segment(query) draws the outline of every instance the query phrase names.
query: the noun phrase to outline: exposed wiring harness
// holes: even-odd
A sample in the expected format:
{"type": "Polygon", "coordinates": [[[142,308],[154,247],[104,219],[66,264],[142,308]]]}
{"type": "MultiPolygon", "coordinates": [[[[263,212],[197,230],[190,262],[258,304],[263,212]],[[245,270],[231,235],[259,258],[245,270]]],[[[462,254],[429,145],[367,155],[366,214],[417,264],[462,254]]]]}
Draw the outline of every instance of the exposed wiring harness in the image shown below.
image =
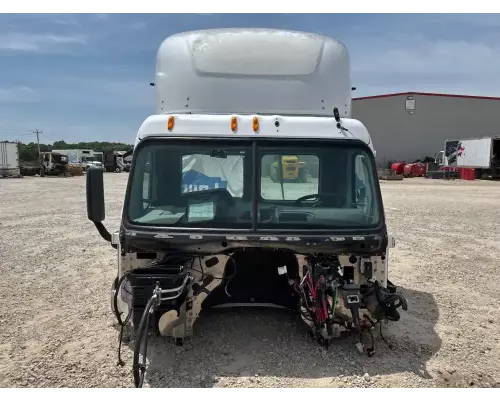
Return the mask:
{"type": "Polygon", "coordinates": [[[205,273],[202,265],[201,258],[202,257],[194,257],[192,261],[191,266],[186,268],[192,271],[200,273],[202,276],[209,277],[216,280],[223,280],[226,278],[224,277],[218,277],[205,273]],[[200,266],[201,270],[194,268],[193,269],[194,262],[196,258],[198,258],[200,262],[200,266]]]}
{"type": "Polygon", "coordinates": [[[237,271],[237,265],[233,257],[231,256],[229,256],[229,260],[231,260],[234,270],[233,274],[226,278],[227,280],[225,286],[225,292],[227,296],[228,297],[229,297],[230,299],[231,295],[228,291],[228,287],[236,275],[237,271]]]}
{"type": "MultiPolygon", "coordinates": [[[[114,313],[120,328],[118,351],[118,366],[124,366],[125,364],[121,357],[121,351],[123,340],[123,336],[124,330],[126,326],[129,322],[132,315],[132,308],[128,306],[128,313],[124,321],[121,319],[123,312],[119,312],[118,305],[118,298],[121,287],[126,278],[136,270],[132,269],[125,272],[120,278],[117,282],[113,298],[113,313],[114,313]]],[[[142,271],[147,270],[151,270],[158,267],[165,266],[165,262],[172,259],[188,256],[188,254],[178,253],[173,253],[175,254],[170,254],[159,260],[154,261],[147,267],[141,269],[142,271]]],[[[193,257],[193,261],[192,266],[194,262],[194,258],[193,257]]]]}
{"type": "Polygon", "coordinates": [[[227,277],[223,276],[224,277],[218,277],[205,273],[205,272],[203,268],[203,264],[201,261],[201,257],[196,257],[198,258],[201,270],[199,270],[195,268],[193,268],[194,262],[196,258],[193,258],[190,267],[187,268],[190,270],[202,274],[202,276],[209,277],[213,279],[222,281],[227,280],[224,289],[226,294],[230,299],[231,295],[228,291],[228,287],[237,273],[237,266],[236,262],[230,254],[227,259],[231,261],[234,268],[234,273],[227,277]]]}
{"type": "Polygon", "coordinates": [[[407,309],[407,302],[403,296],[380,286],[376,280],[371,280],[368,287],[355,285],[352,280],[345,278],[338,264],[334,259],[311,257],[309,266],[305,267],[302,278],[289,281],[296,293],[300,296],[301,302],[299,311],[303,319],[310,324],[312,329],[310,333],[321,345],[327,347],[333,335],[332,326],[336,324],[359,335],[359,342],[355,345],[361,353],[366,349],[368,356],[373,356],[375,352],[375,340],[372,328],[376,330],[376,323],[380,323],[380,336],[390,349],[393,348],[382,334],[382,321],[396,321],[400,318],[397,308],[407,309]],[[344,300],[344,306],[352,313],[352,319],[346,315],[337,312],[337,303],[340,291],[344,300]],[[366,307],[378,322],[374,322],[366,313],[360,319],[360,310],[366,307]]]}
{"type": "MultiPolygon", "coordinates": [[[[374,280],[365,294],[353,281],[345,278],[337,265],[328,260],[314,260],[312,268],[308,268],[301,279],[289,279],[290,284],[301,300],[299,312],[304,319],[312,324],[312,334],[322,346],[328,347],[330,340],[334,336],[333,325],[339,325],[347,330],[356,332],[359,336],[358,349],[362,352],[365,347],[370,357],[374,354],[375,340],[371,328],[376,328],[376,324],[380,322],[380,337],[392,349],[382,333],[382,319],[396,321],[400,318],[396,308],[408,309],[404,297],[383,288],[374,280]],[[369,309],[376,322],[366,314],[359,318],[360,308],[365,308],[363,296],[373,295],[375,314],[369,309]],[[344,298],[344,303],[351,311],[353,320],[336,310],[339,297],[344,298]],[[364,347],[365,337],[371,342],[364,347]],[[351,302],[351,298],[356,298],[356,302],[351,302]]],[[[231,298],[228,288],[237,273],[237,263],[230,254],[227,261],[232,263],[235,272],[228,276],[214,276],[205,272],[204,263],[201,256],[195,256],[187,254],[174,254],[156,261],[144,269],[172,266],[171,258],[180,257],[179,273],[186,273],[183,285],[173,289],[161,290],[158,282],[143,311],[136,333],[133,361],[134,382],[136,387],[143,387],[146,370],[148,337],[151,317],[160,306],[163,301],[178,298],[183,292],[189,280],[195,297],[199,286],[189,271],[196,272],[213,280],[219,280],[225,283],[224,292],[231,298]],[[174,296],[166,297],[161,296],[178,291],[174,296]],[[199,269],[194,266],[197,259],[199,263],[199,269]]],[[[119,365],[124,364],[121,358],[121,347],[124,327],[130,320],[132,313],[132,307],[128,307],[128,315],[122,320],[123,313],[118,311],[118,294],[125,280],[134,270],[124,272],[118,281],[113,299],[114,313],[121,327],[118,353],[119,365]]],[[[210,267],[208,261],[205,266],[210,267]]],[[[211,293],[205,289],[205,293],[211,293]]]]}
{"type": "MultiPolygon", "coordinates": [[[[368,315],[364,314],[363,317],[364,319],[368,321],[371,326],[375,329],[376,329],[376,325],[378,322],[379,326],[379,333],[381,338],[388,347],[388,348],[392,350],[393,349],[393,345],[389,343],[387,339],[384,336],[382,332],[382,322],[384,321],[378,320],[375,323],[368,315]]],[[[372,337],[373,339],[373,334],[372,337]]]]}
{"type": "Polygon", "coordinates": [[[290,280],[295,292],[301,297],[300,313],[302,318],[313,325],[311,335],[322,345],[328,347],[329,343],[329,339],[325,338],[322,332],[326,329],[328,335],[333,335],[332,329],[333,325],[345,326],[344,321],[337,316],[335,312],[337,306],[338,296],[338,286],[336,282],[327,280],[324,275],[320,275],[315,283],[310,271],[307,271],[300,281],[296,280],[290,280]]]}
{"type": "MultiPolygon", "coordinates": [[[[139,388],[143,386],[146,369],[147,357],[148,333],[150,322],[150,318],[163,301],[176,299],[183,293],[184,289],[188,282],[194,280],[188,272],[182,286],[172,289],[161,290],[158,281],[151,297],[144,308],[142,316],[136,332],[136,339],[134,348],[133,365],[134,385],[139,388]],[[169,297],[162,297],[163,294],[174,292],[177,294],[169,297]]],[[[118,322],[121,327],[120,332],[118,354],[118,364],[122,366],[125,364],[121,358],[121,348],[124,328],[130,320],[132,313],[132,307],[129,307],[128,314],[126,318],[122,321],[122,313],[118,309],[118,295],[122,285],[125,280],[135,270],[129,270],[122,275],[117,283],[113,299],[113,310],[118,322]]],[[[230,297],[227,288],[236,274],[236,263],[232,256],[228,256],[234,267],[234,273],[227,277],[218,277],[208,274],[204,271],[203,264],[200,257],[191,257],[191,263],[189,267],[184,267],[183,269],[197,272],[204,276],[223,281],[227,280],[225,288],[226,294],[230,297]],[[196,259],[200,260],[200,265],[201,271],[193,267],[196,259]]],[[[182,254],[175,254],[154,262],[144,269],[151,269],[164,266],[170,266],[164,263],[172,258],[185,256],[182,254]]]]}

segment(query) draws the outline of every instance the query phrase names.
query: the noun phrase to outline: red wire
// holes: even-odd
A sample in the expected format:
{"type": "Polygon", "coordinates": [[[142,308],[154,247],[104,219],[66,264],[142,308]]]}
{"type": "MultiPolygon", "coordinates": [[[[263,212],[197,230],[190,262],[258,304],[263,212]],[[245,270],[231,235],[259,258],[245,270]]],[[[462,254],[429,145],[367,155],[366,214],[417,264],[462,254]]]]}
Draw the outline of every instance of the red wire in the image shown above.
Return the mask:
{"type": "MultiPolygon", "coordinates": [[[[321,303],[320,307],[314,307],[314,314],[317,320],[316,323],[323,323],[328,317],[327,307],[326,302],[324,296],[322,296],[321,303]]],[[[320,281],[324,279],[322,275],[314,285],[311,275],[309,274],[307,282],[312,298],[316,300],[317,295],[317,291],[320,281]]]]}
{"type": "MultiPolygon", "coordinates": [[[[318,307],[317,309],[317,313],[318,323],[322,323],[326,320],[328,316],[326,304],[324,296],[322,296],[321,303],[322,307],[318,307]]],[[[324,280],[324,276],[320,276],[314,288],[314,298],[316,298],[317,291],[320,281],[324,280]]]]}

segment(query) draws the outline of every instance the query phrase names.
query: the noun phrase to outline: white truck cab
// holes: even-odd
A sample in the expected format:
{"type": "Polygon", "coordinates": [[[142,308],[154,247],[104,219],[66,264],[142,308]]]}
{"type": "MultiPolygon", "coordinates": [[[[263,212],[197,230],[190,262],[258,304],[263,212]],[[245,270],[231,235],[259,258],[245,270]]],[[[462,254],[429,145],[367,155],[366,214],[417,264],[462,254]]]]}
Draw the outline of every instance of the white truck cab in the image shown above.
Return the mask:
{"type": "Polygon", "coordinates": [[[94,169],[88,171],[88,215],[100,232],[118,250],[118,271],[112,290],[112,308],[120,324],[133,326],[137,335],[134,362],[134,380],[141,387],[144,377],[144,360],[140,362],[141,344],[150,327],[162,335],[175,338],[177,345],[193,334],[193,326],[202,309],[230,304],[241,305],[271,304],[299,311],[316,340],[326,346],[345,329],[359,336],[358,349],[373,354],[374,344],[365,340],[365,333],[383,321],[400,319],[398,308],[406,309],[406,302],[388,279],[389,248],[394,246],[394,239],[388,234],[371,138],[362,122],[350,118],[351,96],[350,68],[347,49],[336,40],[308,33],[259,29],[229,29],[190,32],[172,36],[163,42],[158,51],[156,78],[156,113],[143,122],[137,134],[119,231],[112,235],[103,227],[104,207],[102,171],[94,169]]]}

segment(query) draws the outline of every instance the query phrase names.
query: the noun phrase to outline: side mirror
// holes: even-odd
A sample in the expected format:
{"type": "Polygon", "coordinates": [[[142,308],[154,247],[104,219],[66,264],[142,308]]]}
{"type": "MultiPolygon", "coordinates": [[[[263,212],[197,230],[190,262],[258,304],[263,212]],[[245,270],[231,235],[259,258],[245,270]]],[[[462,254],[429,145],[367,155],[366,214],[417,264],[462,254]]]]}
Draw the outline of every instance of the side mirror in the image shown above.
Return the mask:
{"type": "Polygon", "coordinates": [[[103,170],[100,168],[88,168],[86,178],[86,187],[87,209],[88,219],[95,223],[99,223],[105,220],[104,184],[103,186],[103,170]]]}
{"type": "MultiPolygon", "coordinates": [[[[93,222],[102,238],[111,243],[111,235],[107,230],[102,223],[105,218],[104,184],[103,183],[103,169],[90,167],[87,171],[86,180],[87,213],[89,220],[93,222]]],[[[112,244],[113,248],[117,248],[117,244],[112,244]]]]}

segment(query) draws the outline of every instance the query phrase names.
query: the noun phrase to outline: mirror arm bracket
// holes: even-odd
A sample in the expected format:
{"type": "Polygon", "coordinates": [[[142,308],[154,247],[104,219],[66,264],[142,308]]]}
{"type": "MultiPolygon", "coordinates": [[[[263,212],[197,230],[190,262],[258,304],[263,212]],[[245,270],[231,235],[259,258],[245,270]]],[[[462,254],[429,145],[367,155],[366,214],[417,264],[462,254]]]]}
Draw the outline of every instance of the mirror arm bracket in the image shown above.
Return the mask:
{"type": "MultiPolygon", "coordinates": [[[[98,222],[94,221],[94,223],[99,233],[103,239],[109,242],[111,242],[111,234],[105,227],[102,223],[103,222],[98,222]]],[[[112,247],[116,249],[117,247],[117,245],[116,244],[112,244],[112,247]]]]}

